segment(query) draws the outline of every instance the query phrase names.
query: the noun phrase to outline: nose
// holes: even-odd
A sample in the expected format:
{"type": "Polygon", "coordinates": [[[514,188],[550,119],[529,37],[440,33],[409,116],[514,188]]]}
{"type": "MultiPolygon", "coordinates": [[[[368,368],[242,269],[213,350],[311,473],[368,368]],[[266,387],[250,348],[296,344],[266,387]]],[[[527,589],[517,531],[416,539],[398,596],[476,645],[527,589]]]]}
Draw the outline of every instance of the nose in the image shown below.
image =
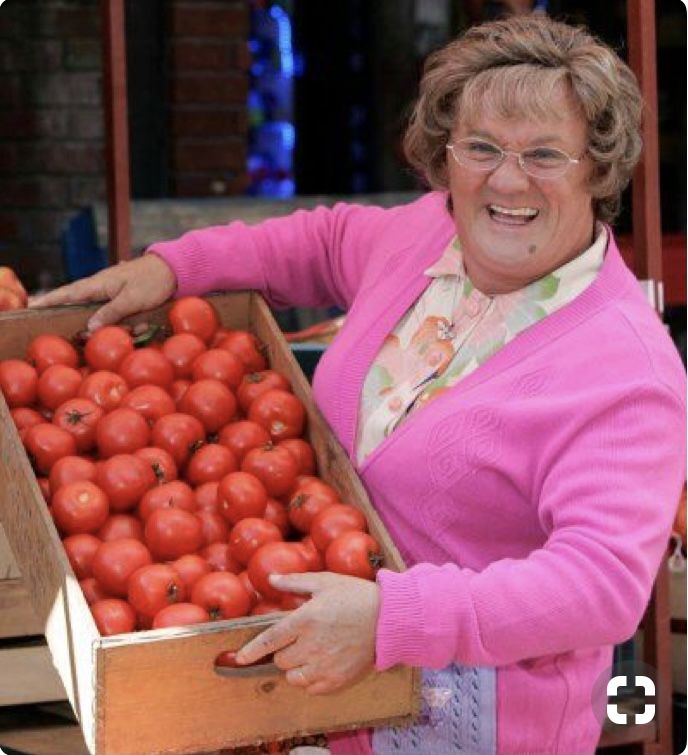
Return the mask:
{"type": "Polygon", "coordinates": [[[505,193],[510,193],[522,191],[528,187],[530,182],[530,178],[521,167],[518,160],[518,155],[510,152],[507,152],[503,161],[489,174],[487,182],[491,189],[505,193]]]}

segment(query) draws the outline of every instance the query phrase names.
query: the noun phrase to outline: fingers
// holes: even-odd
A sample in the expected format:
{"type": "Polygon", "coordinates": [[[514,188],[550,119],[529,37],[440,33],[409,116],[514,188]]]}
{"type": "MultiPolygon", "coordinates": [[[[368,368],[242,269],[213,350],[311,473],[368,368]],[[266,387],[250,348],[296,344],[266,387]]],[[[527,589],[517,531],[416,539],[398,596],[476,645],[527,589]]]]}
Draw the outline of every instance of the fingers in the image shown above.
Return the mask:
{"type": "Polygon", "coordinates": [[[96,275],[59,288],[40,296],[30,298],[28,305],[31,308],[47,307],[101,300],[107,297],[102,280],[96,275]]]}
{"type": "Polygon", "coordinates": [[[277,623],[266,630],[240,649],[236,656],[237,663],[241,665],[250,664],[255,662],[269,653],[274,653],[294,642],[298,635],[288,618],[277,623]]]}
{"type": "Polygon", "coordinates": [[[94,313],[87,323],[87,327],[89,331],[94,331],[103,326],[113,324],[118,322],[128,315],[137,313],[141,307],[128,303],[127,299],[123,293],[118,293],[113,298],[94,313]]]}
{"type": "Polygon", "coordinates": [[[287,575],[274,574],[270,576],[270,584],[277,589],[285,591],[306,594],[314,594],[332,585],[332,574],[324,572],[317,573],[313,572],[306,573],[298,573],[287,575]]]}
{"type": "Polygon", "coordinates": [[[293,668],[286,672],[285,677],[287,682],[293,686],[304,687],[308,687],[313,684],[313,678],[312,674],[309,674],[309,667],[305,666],[293,668]]]}

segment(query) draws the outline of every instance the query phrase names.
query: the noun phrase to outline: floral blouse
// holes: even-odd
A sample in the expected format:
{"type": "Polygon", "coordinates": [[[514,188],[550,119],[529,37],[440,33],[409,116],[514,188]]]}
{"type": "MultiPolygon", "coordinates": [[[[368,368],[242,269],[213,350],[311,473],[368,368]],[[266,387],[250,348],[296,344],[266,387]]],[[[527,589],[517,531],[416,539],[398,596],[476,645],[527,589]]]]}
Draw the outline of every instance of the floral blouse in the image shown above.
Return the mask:
{"type": "Polygon", "coordinates": [[[585,252],[553,272],[514,292],[489,296],[474,288],[465,271],[460,241],[456,236],[449,244],[438,261],[424,272],[434,279],[385,340],[367,375],[362,392],[356,450],[359,464],[408,416],[460,381],[521,332],[571,301],[593,281],[603,262],[608,236],[606,228],[598,223],[595,241],[585,252]]]}

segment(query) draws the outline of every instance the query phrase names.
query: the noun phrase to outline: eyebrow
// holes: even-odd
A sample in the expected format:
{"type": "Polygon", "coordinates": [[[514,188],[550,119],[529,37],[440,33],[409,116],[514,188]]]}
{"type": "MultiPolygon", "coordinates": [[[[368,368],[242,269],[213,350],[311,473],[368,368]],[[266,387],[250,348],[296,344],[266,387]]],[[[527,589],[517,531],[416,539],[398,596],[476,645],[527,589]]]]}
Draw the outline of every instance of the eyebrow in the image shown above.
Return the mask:
{"type": "MultiPolygon", "coordinates": [[[[554,143],[561,143],[559,135],[544,135],[530,142],[530,146],[539,146],[554,143]]],[[[472,135],[478,136],[494,143],[499,143],[498,139],[488,132],[478,129],[472,130],[472,135]]]]}

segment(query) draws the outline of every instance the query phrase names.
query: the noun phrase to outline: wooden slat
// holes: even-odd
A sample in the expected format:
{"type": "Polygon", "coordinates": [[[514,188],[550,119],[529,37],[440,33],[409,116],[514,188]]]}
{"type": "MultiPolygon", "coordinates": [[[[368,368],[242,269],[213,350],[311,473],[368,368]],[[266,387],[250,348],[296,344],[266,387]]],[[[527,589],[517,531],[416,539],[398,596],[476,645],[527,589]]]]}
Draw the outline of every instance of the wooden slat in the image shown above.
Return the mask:
{"type": "Polygon", "coordinates": [[[66,696],[64,688],[52,663],[50,652],[45,642],[28,646],[10,647],[0,647],[0,706],[28,704],[29,703],[64,700],[66,696]]]}
{"type": "Polygon", "coordinates": [[[79,726],[72,721],[52,712],[59,704],[52,703],[48,705],[37,705],[0,708],[0,747],[34,755],[89,755],[79,726]]]}
{"type": "Polygon", "coordinates": [[[33,608],[28,590],[20,579],[0,580],[0,639],[30,635],[42,635],[44,630],[42,622],[37,617],[33,608]]]}

